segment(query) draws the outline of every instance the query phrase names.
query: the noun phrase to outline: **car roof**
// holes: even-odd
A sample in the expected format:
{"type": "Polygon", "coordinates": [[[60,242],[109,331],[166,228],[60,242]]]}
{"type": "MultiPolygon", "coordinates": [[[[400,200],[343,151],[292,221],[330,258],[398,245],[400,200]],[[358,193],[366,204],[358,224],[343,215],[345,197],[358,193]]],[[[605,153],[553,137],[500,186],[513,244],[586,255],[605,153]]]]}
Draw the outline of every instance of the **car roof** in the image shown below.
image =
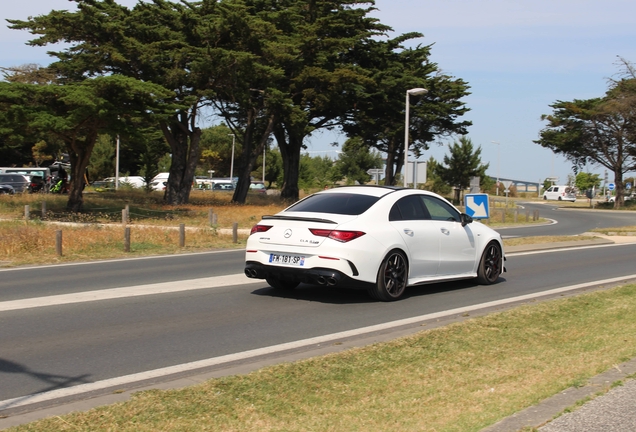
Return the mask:
{"type": "Polygon", "coordinates": [[[326,193],[353,193],[381,197],[390,193],[400,190],[405,189],[400,187],[377,185],[355,185],[351,186],[339,186],[334,188],[328,189],[318,192],[319,194],[326,193]]]}

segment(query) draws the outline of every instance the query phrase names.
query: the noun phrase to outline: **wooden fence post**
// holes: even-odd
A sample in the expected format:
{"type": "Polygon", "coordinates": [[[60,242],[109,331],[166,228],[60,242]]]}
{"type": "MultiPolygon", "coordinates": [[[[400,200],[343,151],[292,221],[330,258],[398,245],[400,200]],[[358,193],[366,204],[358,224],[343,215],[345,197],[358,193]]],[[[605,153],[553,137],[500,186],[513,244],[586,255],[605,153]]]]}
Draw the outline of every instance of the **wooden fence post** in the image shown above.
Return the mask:
{"type": "Polygon", "coordinates": [[[46,216],[46,201],[42,201],[41,208],[41,216],[43,220],[46,216]]]}
{"type": "Polygon", "coordinates": [[[179,226],[179,245],[181,248],[185,247],[185,224],[181,223],[179,226]]]}
{"type": "Polygon", "coordinates": [[[56,233],[56,252],[57,256],[62,256],[62,230],[57,230],[56,233]]]}
{"type": "Polygon", "coordinates": [[[124,251],[126,252],[130,252],[131,240],[131,231],[130,227],[126,226],[124,232],[124,251]]]}
{"type": "Polygon", "coordinates": [[[233,224],[233,243],[237,243],[238,241],[238,224],[239,223],[235,222],[233,224]]]}
{"type": "Polygon", "coordinates": [[[29,221],[30,217],[30,207],[29,205],[25,205],[24,212],[25,221],[29,221]]]}

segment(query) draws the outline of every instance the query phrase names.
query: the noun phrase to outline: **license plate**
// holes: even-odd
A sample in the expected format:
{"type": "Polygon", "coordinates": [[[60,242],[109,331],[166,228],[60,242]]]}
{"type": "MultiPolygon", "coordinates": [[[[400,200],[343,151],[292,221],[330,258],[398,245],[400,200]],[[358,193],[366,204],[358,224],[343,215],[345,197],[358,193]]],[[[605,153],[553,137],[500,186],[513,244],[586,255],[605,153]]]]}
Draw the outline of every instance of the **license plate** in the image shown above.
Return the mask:
{"type": "Polygon", "coordinates": [[[269,258],[269,262],[273,264],[281,264],[295,266],[304,266],[305,261],[305,257],[296,255],[281,254],[277,254],[271,253],[269,258]]]}

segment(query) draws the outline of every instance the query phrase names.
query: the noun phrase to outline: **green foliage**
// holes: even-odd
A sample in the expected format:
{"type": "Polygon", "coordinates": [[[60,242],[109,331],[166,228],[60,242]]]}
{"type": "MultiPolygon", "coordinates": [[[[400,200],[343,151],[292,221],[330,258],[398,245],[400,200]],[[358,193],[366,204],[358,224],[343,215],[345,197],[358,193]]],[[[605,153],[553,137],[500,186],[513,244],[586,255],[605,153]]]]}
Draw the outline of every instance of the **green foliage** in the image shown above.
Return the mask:
{"type": "Polygon", "coordinates": [[[306,191],[315,188],[323,189],[334,184],[337,177],[335,166],[335,162],[330,158],[326,156],[322,157],[318,156],[312,157],[307,154],[301,156],[299,179],[299,186],[306,191]]]}
{"type": "Polygon", "coordinates": [[[266,166],[265,179],[268,183],[267,187],[270,188],[274,182],[278,185],[281,185],[283,181],[283,169],[282,158],[279,149],[273,149],[266,153],[266,166]]]}
{"type": "MultiPolygon", "coordinates": [[[[413,100],[412,132],[413,150],[418,156],[438,136],[464,132],[470,122],[457,120],[468,110],[459,99],[468,94],[467,84],[444,73],[429,58],[431,45],[406,48],[407,43],[423,35],[414,32],[387,40],[390,28],[368,14],[373,11],[373,1],[341,0],[283,0],[235,0],[184,2],[165,1],[139,2],[130,9],[111,0],[80,0],[75,12],[56,11],[26,20],[9,20],[12,29],[30,31],[35,37],[29,44],[40,46],[65,42],[62,49],[51,53],[58,60],[43,71],[24,67],[19,76],[25,82],[73,84],[94,77],[129,77],[173,91],[160,97],[174,109],[156,116],[152,125],[162,132],[172,158],[167,203],[187,203],[192,175],[214,169],[219,174],[229,172],[226,140],[219,140],[197,127],[202,107],[210,106],[236,137],[234,173],[241,178],[233,200],[243,202],[250,175],[263,169],[255,168],[272,133],[280,149],[284,176],[280,181],[283,199],[297,199],[303,140],[319,129],[345,126],[348,136],[362,138],[365,148],[371,147],[388,153],[387,181],[393,184],[403,161],[404,89],[422,86],[429,90],[427,97],[413,100]]],[[[132,129],[122,130],[127,121],[104,132],[121,135],[127,170],[148,172],[155,158],[146,141],[134,136],[132,129]]],[[[338,169],[354,181],[364,182],[363,168],[354,169],[354,163],[343,161],[338,169]]],[[[27,136],[7,136],[0,127],[0,151],[9,143],[16,148],[23,146],[27,136]]],[[[30,138],[28,149],[37,141],[30,138]]],[[[266,172],[268,178],[280,176],[266,172]]]]}
{"type": "Polygon", "coordinates": [[[440,164],[431,156],[427,163],[427,181],[424,186],[424,189],[437,193],[444,196],[448,196],[452,192],[452,187],[441,178],[439,174],[440,164]]]}
{"type": "MultiPolygon", "coordinates": [[[[214,177],[230,177],[232,154],[232,145],[233,139],[231,135],[232,131],[224,124],[220,124],[209,128],[203,129],[200,142],[200,147],[201,155],[199,163],[197,166],[197,175],[203,175],[208,176],[208,170],[214,170],[214,177]]],[[[235,142],[234,156],[241,154],[242,146],[240,142],[235,142]]]]}
{"type": "MultiPolygon", "coordinates": [[[[604,97],[585,100],[558,101],[549,106],[553,109],[552,114],[542,116],[548,125],[540,132],[540,139],[536,143],[553,151],[564,155],[573,163],[575,171],[589,163],[597,164],[605,167],[614,173],[614,182],[617,186],[616,193],[621,198],[623,194],[623,174],[636,170],[636,129],[633,125],[636,120],[636,77],[614,81],[604,97]]],[[[616,199],[615,209],[622,205],[622,200],[616,199]]]]}
{"type": "Polygon", "coordinates": [[[601,184],[601,179],[599,174],[595,174],[583,172],[579,172],[576,176],[574,185],[581,191],[585,191],[594,188],[598,189],[601,184]]]}
{"type": "Polygon", "coordinates": [[[100,180],[107,177],[111,177],[115,175],[116,144],[111,136],[106,134],[100,134],[97,139],[90,158],[90,162],[88,166],[89,180],[91,181],[100,180]]]}
{"type": "Polygon", "coordinates": [[[460,99],[469,94],[469,86],[463,81],[443,73],[438,68],[436,64],[429,61],[431,45],[406,48],[407,43],[413,44],[412,40],[423,37],[420,33],[409,33],[390,40],[366,40],[361,44],[358,62],[372,82],[361,87],[357,95],[356,108],[343,127],[349,137],[361,137],[366,145],[386,153],[389,166],[385,180],[387,184],[396,184],[397,173],[401,170],[404,160],[405,97],[407,89],[422,87],[429,91],[425,96],[410,96],[409,147],[417,157],[429,148],[429,144],[439,137],[466,133],[466,128],[472,123],[458,120],[468,109],[460,99]]]}
{"type": "Polygon", "coordinates": [[[383,163],[382,158],[379,152],[370,151],[361,138],[350,138],[344,144],[334,167],[334,180],[346,179],[347,184],[365,184],[369,182],[372,177],[366,172],[370,169],[381,168],[383,163]]]}
{"type": "Polygon", "coordinates": [[[460,202],[460,192],[466,189],[470,186],[470,178],[475,176],[483,178],[489,165],[482,165],[480,156],[481,154],[481,146],[474,150],[472,142],[468,137],[462,136],[458,142],[454,142],[450,147],[450,155],[444,155],[444,165],[436,165],[436,171],[440,178],[455,189],[455,202],[460,202]]]}

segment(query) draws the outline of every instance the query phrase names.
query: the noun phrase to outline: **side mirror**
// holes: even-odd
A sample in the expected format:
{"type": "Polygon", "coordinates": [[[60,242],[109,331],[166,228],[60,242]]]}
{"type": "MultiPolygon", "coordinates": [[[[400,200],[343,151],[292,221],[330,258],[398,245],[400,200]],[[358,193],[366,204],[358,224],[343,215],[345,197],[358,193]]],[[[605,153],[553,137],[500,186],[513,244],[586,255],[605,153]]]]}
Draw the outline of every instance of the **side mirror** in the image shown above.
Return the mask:
{"type": "Polygon", "coordinates": [[[461,213],[460,216],[461,225],[464,227],[465,226],[468,224],[472,223],[473,221],[472,217],[464,213],[461,213]]]}

